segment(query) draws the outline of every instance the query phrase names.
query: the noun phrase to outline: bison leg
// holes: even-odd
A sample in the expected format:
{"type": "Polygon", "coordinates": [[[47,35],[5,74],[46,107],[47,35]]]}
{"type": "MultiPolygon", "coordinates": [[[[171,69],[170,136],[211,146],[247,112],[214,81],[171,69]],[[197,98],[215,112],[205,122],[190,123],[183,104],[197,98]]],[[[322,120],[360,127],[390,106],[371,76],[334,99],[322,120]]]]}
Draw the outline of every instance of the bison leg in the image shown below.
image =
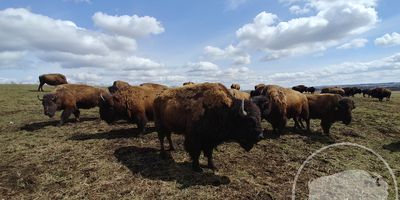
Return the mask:
{"type": "Polygon", "coordinates": [[[146,114],[140,114],[142,115],[138,115],[137,118],[137,123],[138,129],[139,129],[141,134],[143,134],[144,133],[146,129],[146,125],[148,121],[146,116],[144,115],[146,114]]]}
{"type": "Polygon", "coordinates": [[[171,137],[171,135],[170,131],[167,135],[166,133],[167,140],[168,138],[169,146],[169,151],[172,151],[176,149],[174,147],[173,144],[171,137]]]}
{"type": "Polygon", "coordinates": [[[215,170],[218,168],[216,168],[214,163],[213,160],[213,155],[212,157],[213,152],[213,148],[205,148],[203,151],[204,155],[207,157],[208,161],[208,168],[213,169],[211,170],[215,170]]]}
{"type": "Polygon", "coordinates": [[[79,109],[75,109],[75,111],[73,113],[75,117],[75,119],[78,123],[80,120],[80,113],[79,109]]]}
{"type": "Polygon", "coordinates": [[[160,155],[162,158],[166,158],[166,154],[164,145],[164,141],[165,135],[166,135],[164,131],[158,131],[158,136],[160,143],[160,155]]]}
{"type": "Polygon", "coordinates": [[[333,124],[324,120],[321,120],[321,125],[324,133],[328,135],[329,135],[330,131],[330,128],[332,125],[333,124]]]}
{"type": "Polygon", "coordinates": [[[201,151],[191,151],[193,152],[189,152],[189,154],[192,160],[192,169],[197,172],[201,172],[203,171],[200,166],[199,163],[199,159],[201,151]]]}
{"type": "Polygon", "coordinates": [[[185,136],[184,146],[186,151],[188,152],[192,160],[192,169],[197,172],[201,172],[203,171],[200,167],[199,162],[199,158],[201,151],[201,147],[199,143],[201,141],[196,140],[194,135],[190,135],[190,134],[185,136]]]}
{"type": "Polygon", "coordinates": [[[38,87],[38,91],[43,91],[43,87],[42,89],[43,85],[45,84],[41,82],[38,87]]]}
{"type": "Polygon", "coordinates": [[[69,117],[74,111],[74,109],[68,108],[64,109],[64,110],[61,115],[61,119],[59,125],[60,126],[64,124],[66,121],[67,123],[67,121],[69,117]]]}

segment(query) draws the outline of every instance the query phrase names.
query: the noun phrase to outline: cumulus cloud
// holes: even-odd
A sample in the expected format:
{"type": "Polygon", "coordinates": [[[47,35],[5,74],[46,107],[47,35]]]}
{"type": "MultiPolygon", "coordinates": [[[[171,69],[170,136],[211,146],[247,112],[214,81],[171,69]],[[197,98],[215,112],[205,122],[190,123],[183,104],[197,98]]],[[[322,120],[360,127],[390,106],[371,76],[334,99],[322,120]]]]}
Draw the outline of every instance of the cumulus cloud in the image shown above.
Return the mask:
{"type": "Polygon", "coordinates": [[[367,39],[361,38],[356,38],[358,39],[354,39],[347,43],[342,44],[341,46],[337,47],[337,49],[345,49],[360,48],[365,46],[368,41],[367,39]]]}
{"type": "Polygon", "coordinates": [[[270,82],[287,86],[303,83],[314,85],[332,85],[340,83],[364,83],[373,82],[377,80],[381,81],[393,81],[393,78],[400,75],[400,53],[399,53],[379,59],[366,62],[347,62],[335,65],[327,66],[319,69],[309,70],[299,72],[275,73],[267,76],[264,78],[270,82]],[[382,77],[388,78],[385,80],[382,77]]]}
{"type": "Polygon", "coordinates": [[[136,15],[128,16],[129,15],[115,16],[109,15],[101,12],[97,12],[92,16],[93,22],[94,20],[95,25],[103,29],[108,32],[128,37],[134,38],[146,36],[152,34],[159,34],[165,31],[160,21],[153,17],[147,16],[141,17],[136,15]]]}
{"type": "Polygon", "coordinates": [[[400,34],[396,32],[392,32],[394,33],[388,34],[388,33],[384,35],[381,37],[375,39],[375,45],[384,46],[393,46],[400,45],[400,34]]]}
{"type": "Polygon", "coordinates": [[[252,22],[245,25],[236,31],[236,35],[239,40],[239,47],[258,50],[266,53],[265,60],[277,59],[287,56],[298,55],[322,51],[336,45],[341,41],[349,37],[357,35],[371,29],[377,23],[378,19],[376,8],[376,0],[363,0],[349,1],[345,0],[325,1],[310,0],[305,1],[315,14],[310,16],[296,18],[286,21],[280,21],[277,15],[265,12],[261,12],[254,18],[252,22]]]}
{"type": "MultiPolygon", "coordinates": [[[[135,38],[131,38],[123,35],[112,34],[108,34],[86,29],[78,26],[73,21],[55,19],[42,15],[33,13],[26,9],[21,8],[17,9],[9,8],[4,10],[0,10],[0,41],[0,52],[3,57],[7,57],[7,60],[16,60],[19,54],[14,52],[28,51],[30,56],[38,58],[45,62],[59,63],[62,67],[71,68],[92,67],[130,70],[162,67],[162,64],[147,58],[142,58],[135,55],[137,47],[135,38]]],[[[5,66],[3,61],[0,66],[5,66]]]]}
{"type": "Polygon", "coordinates": [[[309,7],[307,6],[306,6],[302,8],[298,5],[294,5],[289,8],[290,12],[297,15],[301,15],[309,13],[311,11],[309,7]]]}
{"type": "Polygon", "coordinates": [[[68,74],[67,73],[68,80],[69,82],[76,83],[93,84],[95,85],[99,83],[99,81],[103,78],[97,74],[93,73],[85,72],[78,72],[80,73],[68,74]]]}
{"type": "Polygon", "coordinates": [[[185,66],[189,68],[188,72],[196,72],[194,73],[201,72],[208,72],[217,71],[219,69],[218,65],[215,64],[210,62],[205,61],[202,61],[198,62],[194,62],[196,63],[190,62],[185,66]]]}
{"type": "Polygon", "coordinates": [[[234,65],[243,65],[250,64],[251,62],[250,55],[246,53],[240,49],[231,45],[230,45],[224,49],[221,49],[217,47],[210,46],[206,46],[204,49],[204,53],[205,55],[213,60],[220,60],[227,59],[232,60],[234,65]]]}

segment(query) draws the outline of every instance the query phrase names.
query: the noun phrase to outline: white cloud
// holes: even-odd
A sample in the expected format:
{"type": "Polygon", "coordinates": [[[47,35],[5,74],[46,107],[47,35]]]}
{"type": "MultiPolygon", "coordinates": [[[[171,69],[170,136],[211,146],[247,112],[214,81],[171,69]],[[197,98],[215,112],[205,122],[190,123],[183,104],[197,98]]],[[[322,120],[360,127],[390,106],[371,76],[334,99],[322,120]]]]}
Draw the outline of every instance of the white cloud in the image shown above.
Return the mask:
{"type": "Polygon", "coordinates": [[[327,66],[320,69],[302,71],[300,72],[276,73],[266,76],[265,78],[269,83],[282,84],[280,85],[290,86],[298,84],[321,85],[330,85],[348,83],[366,83],[380,81],[380,82],[393,81],[395,77],[400,75],[400,53],[397,54],[368,62],[347,62],[335,65],[327,66]]]}
{"type": "Polygon", "coordinates": [[[185,66],[189,68],[188,72],[206,72],[215,71],[219,70],[219,69],[218,65],[215,64],[210,62],[204,61],[200,61],[202,62],[195,62],[197,63],[190,62],[185,66]]]}
{"type": "Polygon", "coordinates": [[[26,52],[22,51],[2,51],[4,52],[0,52],[0,69],[3,68],[12,68],[16,67],[15,64],[19,62],[26,54],[26,52]]]}
{"type": "Polygon", "coordinates": [[[250,55],[244,52],[240,49],[231,45],[230,45],[224,49],[221,49],[217,47],[210,46],[206,46],[204,49],[204,53],[205,55],[213,60],[218,60],[227,59],[232,60],[234,65],[243,65],[250,64],[251,62],[250,55]]]}
{"type": "MultiPolygon", "coordinates": [[[[72,21],[54,19],[43,15],[33,13],[26,9],[21,8],[17,9],[9,8],[4,10],[0,10],[0,36],[0,53],[3,58],[6,57],[5,61],[0,62],[0,67],[6,67],[11,65],[11,61],[18,65],[29,64],[29,58],[15,52],[27,52],[30,58],[34,57],[43,61],[58,64],[66,68],[76,68],[89,67],[106,68],[126,70],[134,70],[150,68],[159,68],[164,66],[162,64],[147,58],[142,58],[135,55],[137,47],[135,38],[112,34],[108,34],[79,27],[72,21]],[[17,63],[17,58],[21,58],[17,63]]],[[[154,30],[149,32],[154,33],[154,30]]]]}
{"type": "Polygon", "coordinates": [[[309,13],[311,11],[309,7],[307,6],[306,6],[302,8],[298,5],[294,5],[289,8],[290,12],[297,15],[301,15],[309,13]]]}
{"type": "Polygon", "coordinates": [[[68,81],[74,83],[80,83],[89,84],[98,85],[102,77],[97,74],[88,72],[79,72],[81,73],[67,74],[68,81]]]}
{"type": "Polygon", "coordinates": [[[266,53],[265,59],[267,60],[280,58],[286,56],[298,55],[323,51],[338,44],[342,40],[359,34],[371,29],[377,23],[378,19],[376,8],[376,0],[363,0],[349,1],[345,0],[327,1],[309,0],[305,3],[317,14],[311,16],[296,18],[286,21],[280,21],[277,15],[265,12],[261,12],[254,18],[252,22],[245,25],[236,31],[236,35],[239,40],[239,47],[244,48],[262,51],[266,53]]]}
{"type": "Polygon", "coordinates": [[[347,49],[360,48],[365,46],[368,41],[367,39],[361,38],[356,38],[358,39],[354,39],[349,42],[342,45],[336,48],[339,49],[347,49]]]}
{"type": "Polygon", "coordinates": [[[227,8],[229,10],[234,10],[236,9],[241,5],[247,2],[249,0],[226,0],[227,8]]]}
{"type": "Polygon", "coordinates": [[[140,17],[136,15],[128,16],[129,15],[116,16],[112,16],[101,12],[97,12],[92,16],[93,22],[94,20],[95,25],[103,29],[108,32],[113,33],[124,36],[134,38],[146,36],[152,34],[159,34],[165,31],[161,23],[157,19],[153,17],[147,16],[140,17]]]}
{"type": "Polygon", "coordinates": [[[384,46],[393,46],[400,45],[400,34],[396,32],[392,32],[394,33],[388,34],[388,33],[384,35],[381,37],[375,39],[375,45],[384,46]]]}

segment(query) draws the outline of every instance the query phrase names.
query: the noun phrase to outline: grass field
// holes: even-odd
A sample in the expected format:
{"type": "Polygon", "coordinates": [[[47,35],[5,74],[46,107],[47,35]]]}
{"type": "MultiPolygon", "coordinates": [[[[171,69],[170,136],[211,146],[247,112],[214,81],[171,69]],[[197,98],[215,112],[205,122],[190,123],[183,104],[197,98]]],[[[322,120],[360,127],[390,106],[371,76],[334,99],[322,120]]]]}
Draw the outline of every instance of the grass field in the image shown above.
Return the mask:
{"type": "MultiPolygon", "coordinates": [[[[57,128],[60,112],[53,120],[43,115],[42,107],[36,96],[44,92],[35,92],[37,85],[0,85],[0,199],[179,199],[289,199],[296,172],[306,158],[321,147],[340,142],[352,142],[368,147],[382,156],[393,169],[398,182],[400,182],[400,93],[394,92],[391,101],[380,102],[376,99],[355,97],[356,108],[353,112],[353,121],[348,127],[336,122],[333,126],[330,136],[322,135],[318,120],[312,120],[313,133],[297,132],[292,131],[293,123],[288,124],[288,128],[280,138],[269,137],[271,128],[267,122],[263,122],[268,138],[262,141],[249,152],[245,152],[238,144],[229,143],[219,146],[215,152],[215,162],[219,170],[214,172],[206,169],[204,173],[192,172],[189,157],[183,149],[183,138],[177,134],[172,137],[177,150],[170,152],[170,159],[161,160],[158,153],[159,145],[157,136],[151,123],[147,134],[138,137],[136,126],[120,122],[114,125],[109,125],[98,119],[98,109],[82,110],[82,122],[74,123],[72,119],[68,124],[57,128]]],[[[373,154],[363,149],[343,146],[329,149],[319,154],[307,164],[299,177],[296,193],[297,199],[306,199],[308,192],[308,182],[316,178],[351,169],[359,169],[380,174],[389,185],[390,199],[394,199],[394,184],[388,171],[383,163],[373,154]]],[[[205,164],[207,159],[202,159],[201,163],[205,164]]],[[[51,86],[44,89],[50,92],[51,86]]]]}

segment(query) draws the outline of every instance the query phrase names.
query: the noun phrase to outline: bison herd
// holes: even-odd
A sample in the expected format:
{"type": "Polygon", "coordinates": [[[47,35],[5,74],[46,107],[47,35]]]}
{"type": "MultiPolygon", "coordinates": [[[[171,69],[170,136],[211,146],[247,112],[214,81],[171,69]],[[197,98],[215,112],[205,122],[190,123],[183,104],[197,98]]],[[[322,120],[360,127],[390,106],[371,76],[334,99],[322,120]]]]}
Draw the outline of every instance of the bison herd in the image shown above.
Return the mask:
{"type": "Polygon", "coordinates": [[[352,110],[356,107],[353,100],[346,96],[353,96],[361,93],[381,100],[385,98],[390,99],[391,91],[384,88],[377,88],[370,90],[363,90],[356,88],[323,88],[320,94],[314,94],[315,88],[302,85],[296,86],[290,89],[274,85],[259,84],[249,93],[240,91],[240,84],[232,84],[230,89],[219,83],[200,83],[186,82],[180,87],[173,88],[153,83],[145,83],[135,86],[122,81],[116,81],[107,89],[78,84],[68,84],[65,76],[58,74],[47,74],[39,76],[40,84],[38,90],[42,90],[42,86],[46,83],[50,85],[58,85],[53,92],[46,94],[41,98],[37,96],[42,103],[45,115],[53,117],[58,110],[63,110],[59,125],[63,125],[72,113],[79,122],[80,109],[99,107],[100,118],[108,123],[121,120],[136,124],[141,133],[145,132],[147,121],[154,121],[160,144],[160,156],[165,157],[164,141],[166,136],[170,151],[174,149],[170,133],[180,134],[184,135],[184,148],[192,158],[192,166],[194,171],[202,171],[199,164],[199,158],[201,151],[208,160],[208,167],[214,170],[213,155],[213,149],[223,142],[232,141],[239,143],[245,150],[250,151],[255,144],[264,137],[260,120],[264,119],[272,125],[274,134],[281,135],[289,119],[294,119],[294,129],[310,131],[310,119],[320,119],[323,132],[329,135],[329,130],[334,122],[340,121],[347,125],[352,122],[352,110]]]}

